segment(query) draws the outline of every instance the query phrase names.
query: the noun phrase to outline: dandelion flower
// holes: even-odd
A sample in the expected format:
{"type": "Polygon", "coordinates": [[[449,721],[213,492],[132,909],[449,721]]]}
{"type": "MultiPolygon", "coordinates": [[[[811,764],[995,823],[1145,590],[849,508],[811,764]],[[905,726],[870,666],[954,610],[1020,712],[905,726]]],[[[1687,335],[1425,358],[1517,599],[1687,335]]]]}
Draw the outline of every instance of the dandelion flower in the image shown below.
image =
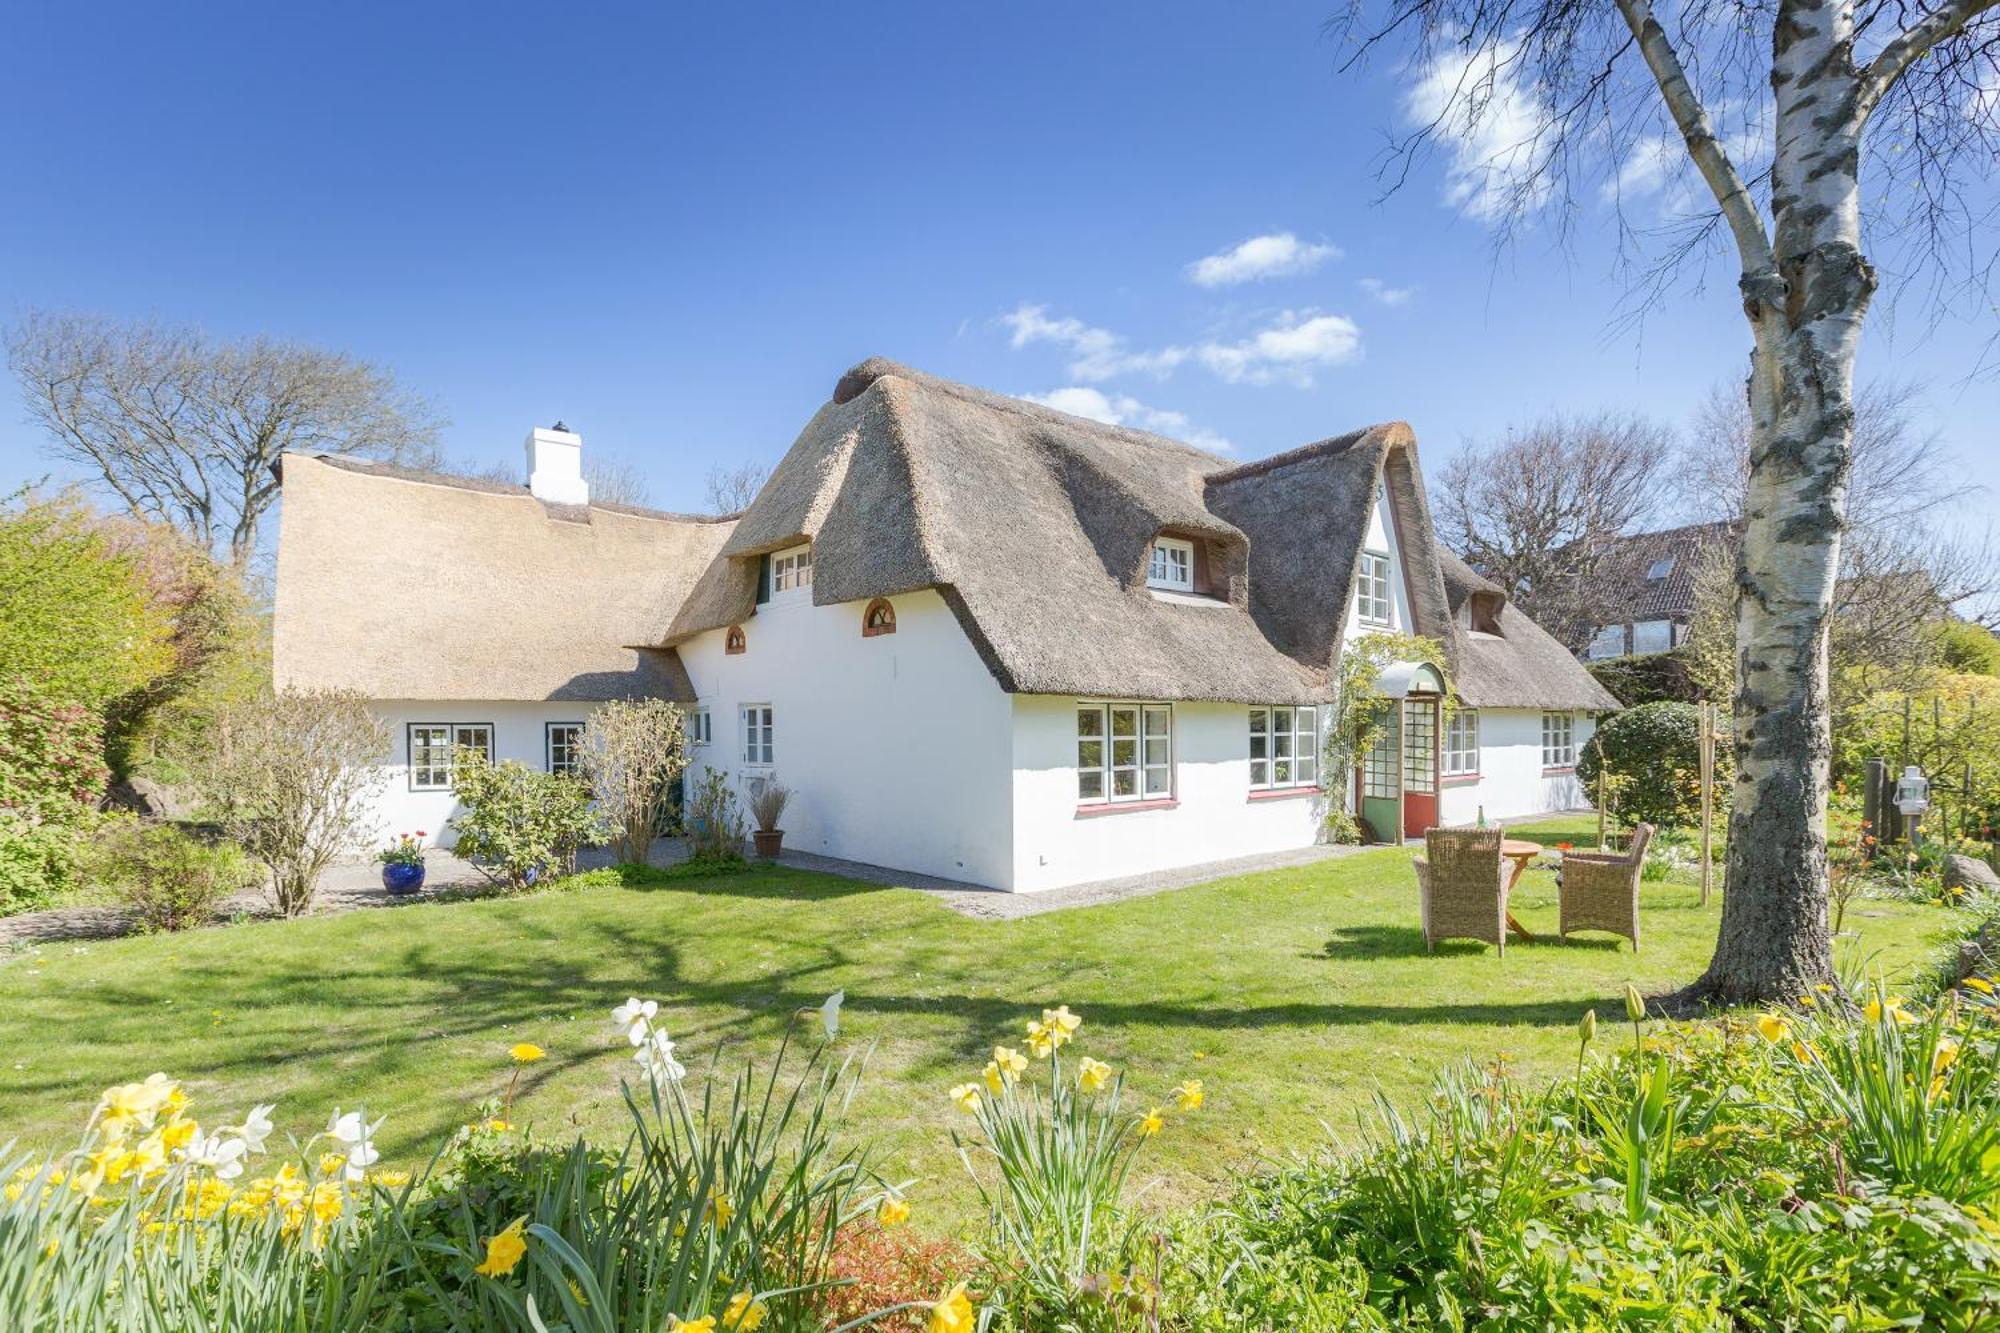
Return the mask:
{"type": "Polygon", "coordinates": [[[898,1226],[908,1220],[911,1209],[910,1204],[903,1198],[892,1195],[884,1198],[877,1210],[877,1221],[882,1228],[887,1229],[898,1226]]]}
{"type": "Polygon", "coordinates": [[[526,1252],[526,1245],[523,1233],[526,1218],[518,1218],[502,1231],[488,1240],[485,1258],[474,1270],[481,1275],[496,1278],[512,1272],[526,1252]]]}
{"type": "Polygon", "coordinates": [[[515,1063],[524,1065],[536,1062],[544,1058],[546,1054],[545,1050],[538,1045],[528,1042],[523,1042],[510,1047],[510,1055],[515,1063]]]}
{"type": "Polygon", "coordinates": [[[1991,995],[1995,993],[1994,984],[1982,977],[1969,976],[1963,980],[1962,985],[1984,994],[1991,995]]]}
{"type": "Polygon", "coordinates": [[[1766,1013],[1759,1016],[1756,1022],[1757,1030],[1766,1041],[1775,1043],[1782,1040],[1788,1034],[1789,1026],[1785,1019],[1775,1014],[1766,1013]]]}

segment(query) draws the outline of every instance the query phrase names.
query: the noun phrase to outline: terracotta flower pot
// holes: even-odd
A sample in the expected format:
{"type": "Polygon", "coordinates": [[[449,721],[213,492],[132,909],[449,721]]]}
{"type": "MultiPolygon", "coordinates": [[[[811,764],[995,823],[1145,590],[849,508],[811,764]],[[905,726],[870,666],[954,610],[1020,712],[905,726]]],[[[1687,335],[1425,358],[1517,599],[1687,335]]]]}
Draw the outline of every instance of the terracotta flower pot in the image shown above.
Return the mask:
{"type": "Polygon", "coordinates": [[[779,856],[784,835],[782,830],[760,830],[754,830],[752,836],[756,854],[760,859],[775,860],[779,856]]]}

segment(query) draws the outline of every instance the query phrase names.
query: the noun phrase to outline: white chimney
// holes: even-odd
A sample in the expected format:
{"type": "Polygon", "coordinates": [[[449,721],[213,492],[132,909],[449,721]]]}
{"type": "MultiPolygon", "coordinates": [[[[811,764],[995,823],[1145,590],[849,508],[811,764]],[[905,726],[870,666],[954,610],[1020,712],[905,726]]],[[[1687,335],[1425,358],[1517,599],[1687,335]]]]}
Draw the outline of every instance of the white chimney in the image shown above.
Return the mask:
{"type": "Polygon", "coordinates": [[[581,436],[568,430],[559,420],[553,428],[534,427],[527,438],[525,446],[529,474],[528,488],[535,497],[551,503],[581,505],[588,503],[588,486],[581,473],[581,436]]]}

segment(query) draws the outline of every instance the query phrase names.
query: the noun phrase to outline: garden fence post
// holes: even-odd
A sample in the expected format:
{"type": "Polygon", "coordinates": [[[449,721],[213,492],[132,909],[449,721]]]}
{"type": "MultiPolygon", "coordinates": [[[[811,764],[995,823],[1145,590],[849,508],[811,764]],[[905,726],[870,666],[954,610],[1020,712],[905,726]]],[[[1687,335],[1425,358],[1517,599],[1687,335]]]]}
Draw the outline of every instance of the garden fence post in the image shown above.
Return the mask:
{"type": "Polygon", "coordinates": [[[1699,739],[1698,743],[1700,794],[1701,842],[1701,869],[1700,904],[1704,906],[1709,902],[1713,879],[1712,856],[1713,787],[1715,734],[1714,727],[1714,703],[1704,700],[1699,707],[1699,739]]]}
{"type": "MultiPolygon", "coordinates": [[[[1864,830],[1880,839],[1888,835],[1885,819],[1883,793],[1888,760],[1879,757],[1865,760],[1863,774],[1863,812],[1864,830]]],[[[1873,848],[1864,841],[1863,856],[1872,860],[1873,848]]]]}

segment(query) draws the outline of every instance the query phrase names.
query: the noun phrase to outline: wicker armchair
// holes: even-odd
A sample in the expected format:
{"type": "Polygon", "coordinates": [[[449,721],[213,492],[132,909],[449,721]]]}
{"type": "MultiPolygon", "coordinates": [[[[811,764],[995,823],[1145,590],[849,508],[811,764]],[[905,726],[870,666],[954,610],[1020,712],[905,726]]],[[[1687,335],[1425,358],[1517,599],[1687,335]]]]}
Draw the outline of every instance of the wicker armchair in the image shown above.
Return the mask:
{"type": "Polygon", "coordinates": [[[1558,880],[1560,904],[1560,933],[1566,936],[1576,929],[1598,929],[1629,938],[1636,953],[1640,945],[1639,888],[1646,851],[1655,829],[1644,822],[1633,831],[1630,850],[1623,854],[1565,852],[1558,880]]]}
{"type": "Polygon", "coordinates": [[[1504,956],[1508,878],[1501,854],[1502,831],[1495,827],[1463,829],[1432,828],[1425,832],[1426,856],[1413,858],[1419,885],[1422,927],[1428,951],[1441,939],[1470,938],[1493,943],[1504,956]]]}

